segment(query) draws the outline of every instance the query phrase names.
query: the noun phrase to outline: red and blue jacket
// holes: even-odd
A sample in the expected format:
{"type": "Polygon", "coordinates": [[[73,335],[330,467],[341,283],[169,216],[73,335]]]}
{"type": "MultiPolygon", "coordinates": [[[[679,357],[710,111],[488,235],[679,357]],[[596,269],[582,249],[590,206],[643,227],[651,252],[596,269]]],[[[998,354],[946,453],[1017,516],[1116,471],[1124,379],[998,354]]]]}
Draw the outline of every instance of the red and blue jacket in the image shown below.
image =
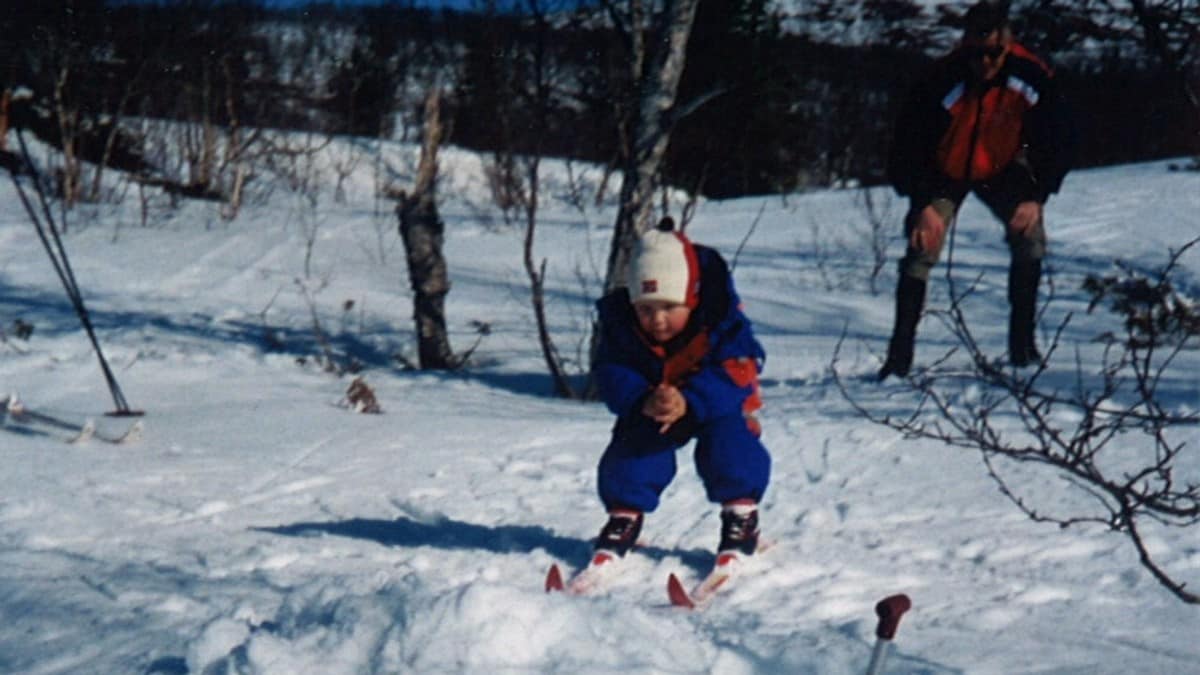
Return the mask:
{"type": "Polygon", "coordinates": [[[627,289],[617,289],[597,302],[601,332],[594,372],[601,396],[610,410],[621,419],[640,417],[644,398],[659,384],[668,383],[678,387],[689,405],[686,417],[672,426],[671,435],[683,441],[708,421],[732,414],[744,414],[752,431],[759,433],[753,413],[762,406],[758,388],[758,376],[765,358],[765,352],[754,336],[750,321],[742,312],[732,278],[724,259],[714,249],[694,244],[701,277],[699,300],[683,332],[664,345],[655,344],[641,331],[627,289]]]}
{"type": "Polygon", "coordinates": [[[887,168],[889,180],[899,194],[919,198],[944,196],[994,177],[1018,160],[1028,171],[1034,185],[1032,197],[1043,203],[1049,195],[1057,192],[1075,157],[1076,133],[1069,111],[1055,84],[1051,68],[1019,44],[1013,43],[996,78],[982,83],[971,72],[968,53],[960,47],[935,63],[929,76],[914,85],[898,116],[887,168]]]}

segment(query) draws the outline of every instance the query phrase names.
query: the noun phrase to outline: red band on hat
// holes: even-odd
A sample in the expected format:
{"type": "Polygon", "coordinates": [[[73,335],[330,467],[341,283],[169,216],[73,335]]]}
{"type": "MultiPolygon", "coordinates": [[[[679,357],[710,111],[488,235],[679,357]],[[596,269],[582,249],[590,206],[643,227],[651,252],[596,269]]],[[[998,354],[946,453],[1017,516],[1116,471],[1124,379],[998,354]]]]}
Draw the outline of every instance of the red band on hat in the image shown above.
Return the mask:
{"type": "Polygon", "coordinates": [[[685,305],[694,310],[699,304],[700,278],[700,268],[697,254],[691,241],[681,232],[673,232],[683,246],[684,254],[688,270],[688,275],[686,287],[685,305]]]}

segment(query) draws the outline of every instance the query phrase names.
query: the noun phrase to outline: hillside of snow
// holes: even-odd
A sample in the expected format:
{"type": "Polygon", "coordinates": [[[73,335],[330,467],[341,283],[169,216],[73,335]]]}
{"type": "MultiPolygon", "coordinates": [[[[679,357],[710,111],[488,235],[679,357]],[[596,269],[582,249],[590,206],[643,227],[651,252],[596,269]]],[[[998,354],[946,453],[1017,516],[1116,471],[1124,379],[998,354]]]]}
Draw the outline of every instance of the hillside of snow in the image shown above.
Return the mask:
{"type": "MultiPolygon", "coordinates": [[[[1124,537],[1093,525],[1061,529],[1027,520],[998,492],[975,452],[905,439],[856,415],[834,385],[829,365],[844,333],[840,368],[857,400],[877,410],[903,411],[912,403],[900,384],[872,382],[889,332],[902,203],[883,189],[873,194],[895,227],[887,266],[872,294],[863,193],[851,190],[701,204],[687,232],[725,254],[768,357],[763,379],[765,441],[775,460],[761,525],[775,545],[704,613],[671,609],[663,587],[671,571],[695,580],[711,563],[720,525],[683,450],[678,474],[616,586],[599,598],[546,595],[541,586],[549,565],[581,566],[605,517],[595,494],[595,468],[613,420],[601,404],[554,399],[538,345],[521,254],[523,233],[491,207],[474,158],[450,152],[440,192],[452,282],[447,309],[455,349],[474,349],[468,368],[450,374],[407,371],[395,357],[416,358],[407,275],[390,205],[373,198],[373,161],[361,161],[337,201],[331,172],[314,174],[320,191],[302,196],[282,184],[229,222],[212,205],[151,199],[145,221],[137,204],[84,206],[70,216],[64,243],[105,354],[131,406],[146,411],[139,441],[67,443],[68,431],[7,418],[0,436],[0,673],[322,673],[862,673],[871,654],[877,600],[902,591],[914,601],[897,634],[888,673],[1194,673],[1200,658],[1197,607],[1184,605],[1151,578],[1124,537]],[[353,375],[336,376],[321,367],[325,349],[360,365],[384,412],[360,415],[340,405],[353,375]]],[[[1047,210],[1055,298],[1040,332],[1074,312],[1067,340],[1085,342],[1115,325],[1106,311],[1087,313],[1080,284],[1085,274],[1110,271],[1116,257],[1148,270],[1200,231],[1200,178],[1156,163],[1074,172],[1047,210]]],[[[30,408],[75,423],[94,417],[101,435],[117,433],[131,420],[103,416],[113,405],[95,356],[8,178],[0,189],[0,396],[15,394],[30,408]]],[[[548,260],[548,310],[559,351],[571,357],[584,351],[615,214],[613,205],[572,207],[564,167],[551,165],[534,255],[548,260]]],[[[955,236],[957,275],[981,282],[966,312],[986,352],[1002,356],[1006,326],[1003,232],[977,201],[967,201],[955,236]]],[[[1146,536],[1161,565],[1200,586],[1200,540],[1196,529],[1150,529],[1146,536]]],[[[1168,375],[1171,407],[1200,407],[1200,357],[1187,352],[1168,375]]],[[[1025,486],[1048,509],[1079,500],[1077,490],[1051,473],[1030,472],[1025,486]]],[[[951,337],[926,319],[918,342],[917,366],[941,353],[951,337]]],[[[1192,297],[1200,290],[1200,249],[1183,256],[1175,279],[1192,297]]],[[[1183,471],[1200,478],[1200,433],[1193,426],[1183,471]]],[[[929,305],[946,304],[946,281],[935,274],[929,305]]],[[[1069,352],[1051,370],[1075,372],[1069,352]]]]}

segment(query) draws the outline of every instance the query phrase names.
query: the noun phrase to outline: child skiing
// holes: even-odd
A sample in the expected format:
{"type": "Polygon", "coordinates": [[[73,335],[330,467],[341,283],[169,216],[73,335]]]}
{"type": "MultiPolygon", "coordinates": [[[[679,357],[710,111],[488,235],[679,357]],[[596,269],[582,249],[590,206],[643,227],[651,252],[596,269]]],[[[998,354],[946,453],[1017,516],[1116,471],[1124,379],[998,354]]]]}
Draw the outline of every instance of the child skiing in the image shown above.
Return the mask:
{"type": "Polygon", "coordinates": [[[666,217],[657,229],[644,233],[636,245],[629,267],[628,286],[607,295],[597,303],[602,330],[595,369],[600,394],[617,419],[598,469],[598,492],[610,516],[595,544],[592,566],[623,557],[636,543],[646,513],[654,511],[676,471],[676,450],[695,438],[694,460],[709,500],[722,505],[719,555],[749,556],[756,551],[759,535],[757,506],[769,481],[770,457],[759,439],[760,428],[753,412],[761,407],[757,379],[765,355],[741,309],[728,267],[716,250],[690,242],[666,217]]]}

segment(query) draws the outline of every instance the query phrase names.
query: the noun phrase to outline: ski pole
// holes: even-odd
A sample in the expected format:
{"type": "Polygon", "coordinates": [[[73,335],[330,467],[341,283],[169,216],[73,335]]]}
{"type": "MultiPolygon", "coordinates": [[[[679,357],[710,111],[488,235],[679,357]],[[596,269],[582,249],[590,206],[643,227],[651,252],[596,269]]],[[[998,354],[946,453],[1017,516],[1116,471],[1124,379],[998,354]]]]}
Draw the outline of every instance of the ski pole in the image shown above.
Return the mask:
{"type": "Polygon", "coordinates": [[[10,168],[10,176],[22,203],[45,249],[99,360],[102,370],[117,409],[108,415],[119,416],[140,416],[143,412],[131,409],[103,353],[69,261],[65,248],[56,228],[40,177],[35,169],[22,133],[18,128],[17,135],[25,165],[33,176],[33,182],[47,223],[43,224],[16,176],[16,171],[10,168]],[[53,246],[47,234],[47,230],[53,238],[53,246]]]}
{"type": "Polygon", "coordinates": [[[908,596],[903,594],[896,594],[882,600],[876,604],[875,610],[879,620],[876,629],[876,641],[866,675],[878,675],[883,672],[883,667],[902,615],[911,608],[911,602],[908,596]]]}

